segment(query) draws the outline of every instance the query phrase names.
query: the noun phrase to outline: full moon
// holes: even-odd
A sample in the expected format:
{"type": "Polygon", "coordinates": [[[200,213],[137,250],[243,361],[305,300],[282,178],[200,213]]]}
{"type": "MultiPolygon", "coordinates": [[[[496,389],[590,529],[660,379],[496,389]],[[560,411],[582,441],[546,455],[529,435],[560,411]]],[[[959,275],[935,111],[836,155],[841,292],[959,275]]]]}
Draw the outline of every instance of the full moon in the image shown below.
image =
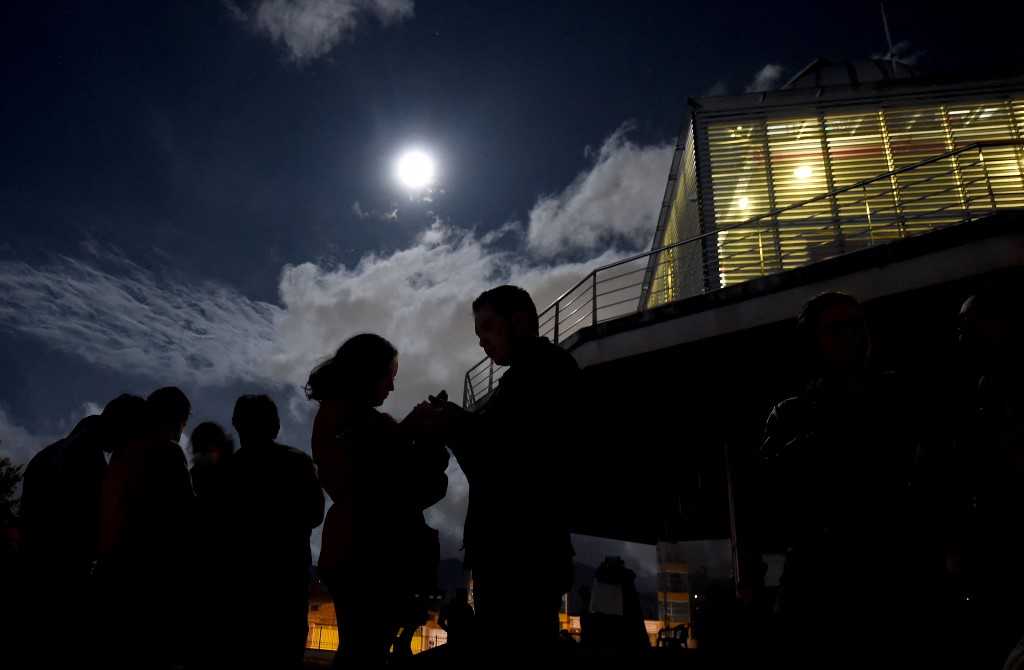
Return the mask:
{"type": "Polygon", "coordinates": [[[411,188],[421,188],[431,183],[434,177],[434,165],[432,159],[424,153],[419,151],[410,151],[401,156],[397,165],[397,175],[400,182],[404,185],[411,188]]]}

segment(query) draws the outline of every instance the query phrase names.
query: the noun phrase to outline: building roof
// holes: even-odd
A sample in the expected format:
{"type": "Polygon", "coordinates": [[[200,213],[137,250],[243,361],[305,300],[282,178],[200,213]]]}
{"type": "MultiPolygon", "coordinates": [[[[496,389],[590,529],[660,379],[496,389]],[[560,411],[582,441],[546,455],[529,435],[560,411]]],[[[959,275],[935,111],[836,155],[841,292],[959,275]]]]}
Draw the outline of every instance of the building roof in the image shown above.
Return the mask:
{"type": "Polygon", "coordinates": [[[820,56],[781,87],[781,91],[802,88],[816,88],[826,86],[833,86],[885,81],[896,79],[906,79],[920,76],[920,72],[905,63],[892,59],[851,59],[835,60],[820,56]]]}
{"type": "Polygon", "coordinates": [[[818,58],[785,84],[777,89],[730,94],[719,94],[687,99],[692,112],[714,115],[744,113],[760,114],[767,109],[780,109],[792,107],[819,107],[853,104],[859,106],[914,99],[933,100],[976,96],[991,97],[1018,96],[1024,86],[1024,72],[1008,69],[985,71],[949,71],[941,73],[926,72],[903,63],[886,59],[836,60],[818,58]]]}

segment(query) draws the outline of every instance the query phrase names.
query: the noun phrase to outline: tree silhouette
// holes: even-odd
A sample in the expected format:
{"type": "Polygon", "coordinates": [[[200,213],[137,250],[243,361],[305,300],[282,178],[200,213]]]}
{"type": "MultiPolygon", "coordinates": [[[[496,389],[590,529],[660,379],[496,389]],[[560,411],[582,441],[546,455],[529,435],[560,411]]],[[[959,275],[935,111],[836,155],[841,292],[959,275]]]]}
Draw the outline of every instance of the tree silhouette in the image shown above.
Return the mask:
{"type": "Polygon", "coordinates": [[[14,465],[9,457],[2,457],[0,461],[0,518],[5,524],[15,518],[15,509],[19,500],[13,496],[23,476],[24,465],[14,465]]]}

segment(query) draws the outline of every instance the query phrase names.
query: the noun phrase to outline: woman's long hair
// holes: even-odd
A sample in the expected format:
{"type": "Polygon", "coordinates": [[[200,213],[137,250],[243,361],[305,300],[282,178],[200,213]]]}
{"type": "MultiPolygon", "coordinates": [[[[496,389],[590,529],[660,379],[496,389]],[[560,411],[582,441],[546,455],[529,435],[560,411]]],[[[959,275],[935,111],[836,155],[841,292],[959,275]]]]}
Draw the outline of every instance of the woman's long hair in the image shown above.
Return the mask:
{"type": "Polygon", "coordinates": [[[397,355],[397,349],[387,339],[372,333],[360,333],[346,340],[332,357],[318,364],[311,372],[303,388],[307,398],[318,402],[328,399],[343,399],[356,402],[366,402],[382,376],[388,372],[391,362],[397,355]]]}

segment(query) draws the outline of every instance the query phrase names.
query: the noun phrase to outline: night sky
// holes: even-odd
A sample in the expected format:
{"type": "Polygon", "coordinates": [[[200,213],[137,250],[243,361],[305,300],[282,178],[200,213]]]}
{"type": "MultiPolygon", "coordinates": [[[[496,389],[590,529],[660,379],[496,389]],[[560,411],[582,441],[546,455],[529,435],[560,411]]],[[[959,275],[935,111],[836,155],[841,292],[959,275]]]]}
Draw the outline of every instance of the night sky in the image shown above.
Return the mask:
{"type": "MultiPolygon", "coordinates": [[[[511,281],[531,290],[541,310],[595,267],[650,247],[687,98],[777,88],[820,55],[836,59],[883,57],[889,52],[886,25],[896,57],[925,70],[1014,68],[1024,71],[1020,40],[1024,8],[985,0],[955,7],[925,1],[885,3],[867,2],[738,2],[527,0],[518,1],[296,0],[142,2],[10,0],[0,10],[0,116],[0,453],[18,464],[123,391],[145,396],[160,386],[179,385],[193,401],[191,428],[208,419],[230,428],[230,410],[240,393],[269,393],[278,403],[284,424],[279,440],[307,450],[315,406],[300,391],[310,369],[353,333],[372,330],[392,340],[401,352],[396,391],[382,408],[399,417],[441,387],[459,401],[465,371],[483,357],[474,337],[469,303],[484,288],[511,281]],[[414,148],[433,158],[436,176],[426,187],[403,186],[395,177],[397,159],[414,148]]],[[[444,557],[457,557],[467,484],[452,459],[450,494],[427,515],[442,534],[444,557]]],[[[614,547],[577,537],[581,558],[595,565],[614,547]]]]}

